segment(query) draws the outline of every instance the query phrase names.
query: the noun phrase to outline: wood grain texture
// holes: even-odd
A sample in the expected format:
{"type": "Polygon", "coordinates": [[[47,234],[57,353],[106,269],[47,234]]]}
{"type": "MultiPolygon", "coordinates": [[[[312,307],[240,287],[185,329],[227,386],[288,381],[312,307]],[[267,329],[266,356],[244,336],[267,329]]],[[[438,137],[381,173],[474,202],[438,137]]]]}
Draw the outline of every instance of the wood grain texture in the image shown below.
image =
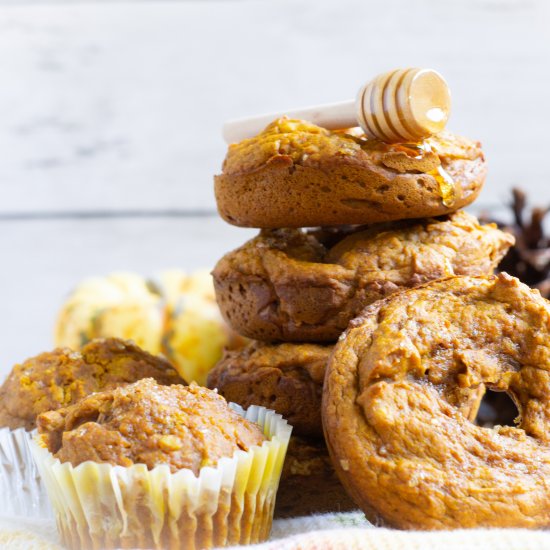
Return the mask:
{"type": "Polygon", "coordinates": [[[62,3],[0,6],[0,71],[3,76],[0,91],[0,148],[6,152],[0,159],[0,211],[148,208],[213,208],[212,175],[219,170],[225,150],[220,127],[225,119],[306,105],[349,99],[366,79],[395,66],[428,66],[441,70],[451,86],[454,104],[449,128],[483,142],[490,164],[489,182],[480,200],[487,204],[500,202],[504,188],[519,181],[550,202],[550,186],[545,184],[546,126],[550,113],[547,91],[550,85],[550,35],[547,31],[549,9],[547,0],[468,0],[457,2],[390,0],[376,4],[360,0],[320,1],[305,0],[233,1],[137,2],[62,3]]]}
{"type": "MultiPolygon", "coordinates": [[[[216,216],[195,218],[109,218],[29,220],[0,222],[0,256],[2,260],[0,272],[0,297],[2,301],[2,314],[0,318],[0,381],[16,362],[53,347],[53,328],[56,315],[69,292],[83,279],[94,276],[103,276],[115,271],[131,271],[148,277],[165,269],[183,269],[188,271],[204,268],[212,268],[223,254],[239,246],[256,234],[257,230],[237,228],[228,225],[216,216]]],[[[506,219],[506,212],[500,211],[495,213],[506,219]]]]}
{"type": "Polygon", "coordinates": [[[68,293],[84,278],[105,275],[114,271],[130,271],[149,276],[167,269],[184,269],[188,271],[203,268],[211,268],[224,253],[238,246],[255,234],[255,230],[238,229],[228,226],[216,217],[195,219],[107,219],[0,222],[0,256],[3,268],[0,272],[0,295],[2,299],[0,362],[0,381],[14,363],[53,347],[53,326],[56,315],[68,293]]]}

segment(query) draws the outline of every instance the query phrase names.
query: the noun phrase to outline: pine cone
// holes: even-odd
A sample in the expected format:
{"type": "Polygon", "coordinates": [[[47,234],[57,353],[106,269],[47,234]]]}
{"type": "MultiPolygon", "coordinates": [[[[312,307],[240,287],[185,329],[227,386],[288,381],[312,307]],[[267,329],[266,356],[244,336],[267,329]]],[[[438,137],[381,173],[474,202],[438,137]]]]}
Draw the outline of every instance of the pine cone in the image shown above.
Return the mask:
{"type": "Polygon", "coordinates": [[[512,191],[513,198],[510,208],[512,209],[514,221],[512,225],[500,222],[486,215],[480,217],[485,221],[497,223],[500,228],[513,234],[516,239],[516,243],[508,252],[498,267],[498,271],[504,271],[516,277],[533,288],[538,288],[543,296],[550,299],[550,236],[545,234],[544,227],[544,219],[550,208],[532,207],[529,217],[526,195],[522,190],[515,187],[512,191]]]}

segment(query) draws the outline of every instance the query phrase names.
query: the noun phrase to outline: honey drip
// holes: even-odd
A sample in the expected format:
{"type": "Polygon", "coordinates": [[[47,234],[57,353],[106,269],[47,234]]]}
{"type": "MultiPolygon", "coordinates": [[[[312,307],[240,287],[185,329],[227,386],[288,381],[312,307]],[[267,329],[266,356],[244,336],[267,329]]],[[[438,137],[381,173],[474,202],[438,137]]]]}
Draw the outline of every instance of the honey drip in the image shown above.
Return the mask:
{"type": "Polygon", "coordinates": [[[405,153],[408,157],[416,159],[421,160],[426,154],[431,152],[431,148],[428,142],[420,142],[418,143],[406,143],[384,144],[387,151],[393,151],[405,153]]]}
{"type": "MultiPolygon", "coordinates": [[[[451,176],[440,166],[426,173],[431,176],[436,180],[443,205],[449,208],[453,206],[456,200],[456,188],[455,183],[451,176]]],[[[419,160],[423,159],[425,155],[432,152],[436,152],[426,140],[418,143],[397,143],[387,144],[382,142],[385,150],[402,152],[411,158],[419,160]]]]}
{"type": "Polygon", "coordinates": [[[421,143],[411,144],[400,144],[394,145],[394,149],[404,152],[406,154],[410,157],[416,159],[422,159],[425,155],[425,154],[430,152],[431,150],[428,144],[421,143]]]}
{"type": "MultiPolygon", "coordinates": [[[[454,205],[456,198],[456,189],[454,181],[450,175],[440,165],[435,169],[427,173],[435,178],[438,186],[443,205],[447,207],[451,207],[454,205]]],[[[432,151],[430,144],[426,142],[419,142],[421,143],[407,144],[396,144],[392,145],[393,148],[404,152],[409,156],[416,159],[422,159],[425,154],[432,151]]]]}
{"type": "Polygon", "coordinates": [[[456,198],[456,189],[454,181],[450,175],[440,166],[427,174],[432,175],[438,184],[440,196],[441,196],[443,205],[447,207],[451,207],[454,205],[456,198]]]}

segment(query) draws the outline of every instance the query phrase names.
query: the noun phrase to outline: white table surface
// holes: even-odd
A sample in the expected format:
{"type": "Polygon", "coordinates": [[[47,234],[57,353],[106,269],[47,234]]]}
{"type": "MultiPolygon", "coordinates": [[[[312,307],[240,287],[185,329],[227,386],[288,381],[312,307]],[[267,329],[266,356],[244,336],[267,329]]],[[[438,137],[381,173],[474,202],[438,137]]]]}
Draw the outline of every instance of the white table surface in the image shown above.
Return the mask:
{"type": "Polygon", "coordinates": [[[147,274],[169,267],[195,268],[214,265],[216,259],[251,236],[255,231],[229,227],[216,218],[211,176],[219,171],[225,149],[219,130],[226,118],[350,98],[365,79],[395,66],[432,66],[445,74],[453,91],[452,131],[482,140],[490,165],[490,176],[477,207],[498,209],[508,199],[509,186],[521,183],[539,203],[550,203],[550,178],[547,173],[550,69],[549,4],[544,0],[464,0],[458,3],[435,0],[388,0],[384,2],[292,0],[101,2],[0,2],[0,259],[0,296],[4,311],[0,319],[0,377],[16,362],[52,346],[52,323],[65,294],[82,278],[127,269],[147,274]]]}

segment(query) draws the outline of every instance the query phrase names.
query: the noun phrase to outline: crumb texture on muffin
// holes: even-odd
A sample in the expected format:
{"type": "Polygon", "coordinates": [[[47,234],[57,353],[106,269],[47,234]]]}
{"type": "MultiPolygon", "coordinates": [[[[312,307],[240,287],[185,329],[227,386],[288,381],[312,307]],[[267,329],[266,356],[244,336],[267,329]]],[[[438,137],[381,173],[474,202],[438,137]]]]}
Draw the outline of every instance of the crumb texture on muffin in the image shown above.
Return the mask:
{"type": "Polygon", "coordinates": [[[62,462],[69,462],[74,466],[89,461],[125,466],[144,464],[150,469],[166,463],[172,472],[186,468],[191,470],[197,475],[204,466],[215,466],[220,458],[232,456],[239,449],[246,451],[253,446],[262,444],[265,438],[258,425],[250,422],[231,410],[223,397],[212,391],[194,384],[190,386],[175,385],[169,386],[158,385],[153,379],[143,379],[133,384],[88,396],[75,405],[43,414],[38,417],[38,429],[51,453],[62,462]]]}
{"type": "Polygon", "coordinates": [[[44,412],[73,404],[91,393],[110,389],[148,377],[153,378],[162,384],[171,384],[184,383],[174,368],[162,357],[154,356],[144,351],[129,341],[111,338],[92,340],[79,351],[74,351],[67,348],[58,348],[53,351],[40,354],[14,367],[0,389],[0,427],[34,429],[37,415],[44,412]]]}

